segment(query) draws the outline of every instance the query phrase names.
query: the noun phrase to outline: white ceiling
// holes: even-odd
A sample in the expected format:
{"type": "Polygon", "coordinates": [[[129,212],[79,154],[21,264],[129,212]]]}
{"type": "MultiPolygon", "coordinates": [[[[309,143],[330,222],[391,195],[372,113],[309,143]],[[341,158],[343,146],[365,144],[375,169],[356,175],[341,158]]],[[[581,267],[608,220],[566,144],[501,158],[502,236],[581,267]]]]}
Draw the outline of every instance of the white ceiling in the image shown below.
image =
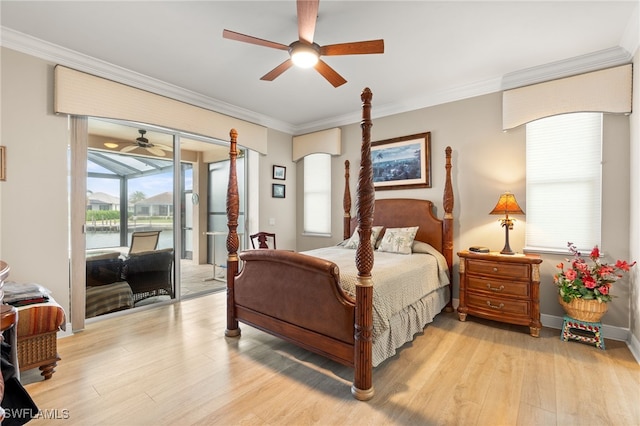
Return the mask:
{"type": "Polygon", "coordinates": [[[321,0],[314,41],[321,45],[383,38],[386,53],[379,55],[330,56],[322,58],[349,82],[335,89],[314,70],[290,69],[272,82],[260,81],[260,77],[288,58],[287,52],[221,38],[223,28],[288,45],[298,38],[295,1],[13,1],[1,0],[2,45],[85,71],[114,79],[293,134],[360,121],[360,93],[365,86],[374,92],[372,116],[378,117],[500,90],[511,86],[628,62],[638,45],[638,0],[620,1],[349,1],[321,0]]]}

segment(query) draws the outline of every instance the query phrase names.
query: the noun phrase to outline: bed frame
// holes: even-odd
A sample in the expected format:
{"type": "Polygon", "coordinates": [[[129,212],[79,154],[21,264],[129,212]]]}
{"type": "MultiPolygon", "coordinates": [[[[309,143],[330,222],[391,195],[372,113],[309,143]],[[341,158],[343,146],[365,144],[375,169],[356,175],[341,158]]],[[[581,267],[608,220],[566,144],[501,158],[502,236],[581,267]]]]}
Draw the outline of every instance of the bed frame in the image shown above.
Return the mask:
{"type": "MultiPolygon", "coordinates": [[[[227,241],[227,322],[226,337],[240,336],[239,321],[264,331],[343,364],[354,368],[354,381],[350,391],[357,400],[367,400],[373,397],[372,374],[372,301],[373,293],[371,273],[374,261],[372,244],[360,244],[355,253],[355,263],[358,271],[355,299],[344,293],[340,285],[338,267],[330,261],[287,250],[247,250],[238,255],[239,241],[237,232],[239,203],[236,171],[237,147],[237,131],[233,128],[230,133],[230,169],[227,199],[228,232],[227,241]],[[238,273],[240,257],[244,268],[238,273]]],[[[452,214],[454,201],[451,180],[451,147],[446,148],[446,181],[443,201],[445,216],[441,221],[434,215],[432,202],[427,200],[401,199],[376,200],[370,151],[371,106],[372,92],[366,87],[362,93],[362,122],[361,165],[357,182],[356,218],[350,218],[351,198],[349,191],[349,162],[345,161],[344,226],[344,239],[349,238],[356,225],[359,229],[360,241],[369,241],[373,225],[395,227],[420,225],[416,240],[427,242],[442,252],[449,265],[449,273],[452,278],[453,245],[452,214]]],[[[450,284],[447,310],[452,310],[450,284]]]]}

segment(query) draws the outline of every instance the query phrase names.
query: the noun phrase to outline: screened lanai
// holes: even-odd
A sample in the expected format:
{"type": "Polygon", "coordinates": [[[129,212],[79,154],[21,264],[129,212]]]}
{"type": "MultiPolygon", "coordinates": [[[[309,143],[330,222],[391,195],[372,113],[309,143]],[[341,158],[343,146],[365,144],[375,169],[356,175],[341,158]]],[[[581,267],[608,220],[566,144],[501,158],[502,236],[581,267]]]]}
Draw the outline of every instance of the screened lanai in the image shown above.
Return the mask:
{"type": "Polygon", "coordinates": [[[224,265],[225,261],[226,197],[220,197],[228,179],[228,147],[225,142],[201,140],[168,130],[146,127],[143,134],[139,123],[122,123],[109,120],[89,119],[87,159],[86,212],[85,234],[88,266],[93,255],[101,256],[107,253],[118,253],[119,260],[127,262],[133,232],[160,231],[156,251],[170,251],[173,255],[171,291],[136,302],[135,306],[176,298],[186,297],[225,289],[224,265]],[[142,135],[148,140],[149,145],[134,142],[142,135]],[[163,150],[147,148],[154,145],[162,145],[163,150]],[[173,151],[175,146],[181,147],[178,152],[173,151]]]}

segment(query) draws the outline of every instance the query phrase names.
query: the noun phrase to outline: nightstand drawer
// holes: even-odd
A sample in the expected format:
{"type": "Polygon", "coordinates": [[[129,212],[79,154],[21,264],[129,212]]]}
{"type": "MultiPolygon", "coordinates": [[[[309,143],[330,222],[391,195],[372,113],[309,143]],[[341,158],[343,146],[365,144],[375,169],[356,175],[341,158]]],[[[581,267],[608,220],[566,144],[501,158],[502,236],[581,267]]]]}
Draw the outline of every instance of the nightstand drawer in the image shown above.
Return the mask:
{"type": "Polygon", "coordinates": [[[518,264],[495,262],[489,262],[481,260],[467,259],[467,273],[474,273],[498,276],[502,278],[508,278],[529,280],[530,276],[530,269],[528,264],[518,264]]]}
{"type": "Polygon", "coordinates": [[[497,297],[493,298],[488,296],[472,293],[467,294],[467,306],[475,311],[483,311],[493,315],[508,314],[512,316],[525,317],[529,317],[530,313],[530,305],[529,301],[514,300],[508,299],[502,299],[497,297]]]}
{"type": "Polygon", "coordinates": [[[530,282],[506,281],[484,277],[468,276],[468,291],[480,291],[493,293],[496,295],[505,295],[523,297],[528,298],[530,294],[530,282]]]}

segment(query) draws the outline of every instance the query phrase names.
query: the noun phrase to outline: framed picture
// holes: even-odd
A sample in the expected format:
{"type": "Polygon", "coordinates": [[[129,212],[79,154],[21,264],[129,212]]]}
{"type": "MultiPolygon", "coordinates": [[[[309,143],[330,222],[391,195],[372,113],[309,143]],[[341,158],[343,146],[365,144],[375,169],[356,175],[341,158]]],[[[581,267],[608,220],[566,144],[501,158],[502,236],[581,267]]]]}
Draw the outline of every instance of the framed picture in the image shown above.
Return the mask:
{"type": "Polygon", "coordinates": [[[273,168],[273,179],[284,180],[286,179],[286,167],[282,166],[274,165],[273,168]]]}
{"type": "Polygon", "coordinates": [[[272,184],[272,197],[275,198],[285,198],[285,185],[283,184],[272,184]]]}
{"type": "Polygon", "coordinates": [[[0,181],[5,181],[6,179],[6,147],[4,146],[0,146],[0,181]]]}
{"type": "Polygon", "coordinates": [[[374,186],[376,190],[382,190],[431,187],[431,175],[430,132],[426,132],[387,140],[372,142],[371,153],[374,186]]]}

